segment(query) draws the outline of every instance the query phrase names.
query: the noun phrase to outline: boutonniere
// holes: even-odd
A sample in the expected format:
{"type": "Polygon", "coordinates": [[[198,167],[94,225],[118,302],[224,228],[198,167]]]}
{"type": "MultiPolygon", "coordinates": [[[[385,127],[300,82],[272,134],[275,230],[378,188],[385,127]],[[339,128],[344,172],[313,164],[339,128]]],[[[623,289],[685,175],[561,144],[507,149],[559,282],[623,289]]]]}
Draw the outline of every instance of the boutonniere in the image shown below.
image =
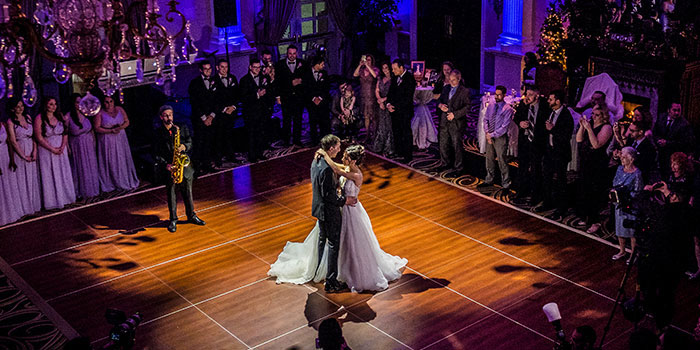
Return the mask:
{"type": "Polygon", "coordinates": [[[300,68],[302,66],[301,62],[297,61],[296,68],[300,68]]]}
{"type": "Polygon", "coordinates": [[[268,82],[267,79],[268,78],[262,78],[261,82],[261,86],[266,86],[268,82]]]}

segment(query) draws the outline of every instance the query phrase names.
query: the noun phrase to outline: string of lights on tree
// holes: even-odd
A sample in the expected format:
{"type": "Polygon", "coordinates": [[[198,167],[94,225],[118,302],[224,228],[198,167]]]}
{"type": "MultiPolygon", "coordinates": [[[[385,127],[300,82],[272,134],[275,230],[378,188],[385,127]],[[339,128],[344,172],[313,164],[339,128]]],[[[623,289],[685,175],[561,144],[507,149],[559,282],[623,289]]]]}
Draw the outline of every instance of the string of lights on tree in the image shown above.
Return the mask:
{"type": "Polygon", "coordinates": [[[557,11],[556,4],[552,3],[547,11],[547,16],[543,23],[540,35],[540,41],[538,45],[537,53],[540,58],[540,63],[548,63],[555,62],[560,64],[565,71],[567,67],[566,62],[567,59],[566,51],[563,45],[564,40],[567,38],[567,32],[562,20],[562,16],[557,11]]]}

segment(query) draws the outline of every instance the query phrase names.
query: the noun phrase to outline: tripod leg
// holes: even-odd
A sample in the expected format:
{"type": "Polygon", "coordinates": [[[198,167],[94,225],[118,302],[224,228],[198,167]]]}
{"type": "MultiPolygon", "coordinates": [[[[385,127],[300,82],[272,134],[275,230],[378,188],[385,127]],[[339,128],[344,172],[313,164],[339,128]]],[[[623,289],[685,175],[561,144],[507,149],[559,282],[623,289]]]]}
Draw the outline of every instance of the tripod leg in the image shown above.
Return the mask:
{"type": "MultiPolygon", "coordinates": [[[[633,264],[634,263],[630,263],[627,267],[621,281],[615,301],[606,325],[605,327],[599,343],[598,349],[602,349],[604,342],[606,336],[609,331],[611,323],[613,319],[616,310],[622,298],[624,298],[625,286],[629,277],[633,264]]],[[[632,262],[636,261],[638,253],[637,249],[633,249],[630,260],[632,262]]],[[[637,327],[637,322],[635,322],[635,330],[637,327]]],[[[636,292],[639,293],[639,291],[636,292]]]]}

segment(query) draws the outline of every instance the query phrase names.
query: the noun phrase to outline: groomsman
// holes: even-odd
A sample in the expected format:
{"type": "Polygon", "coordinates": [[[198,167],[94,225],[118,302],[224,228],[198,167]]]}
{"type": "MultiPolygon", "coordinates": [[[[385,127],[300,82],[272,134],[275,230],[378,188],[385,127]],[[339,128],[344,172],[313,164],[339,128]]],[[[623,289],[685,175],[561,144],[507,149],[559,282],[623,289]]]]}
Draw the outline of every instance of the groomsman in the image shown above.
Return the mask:
{"type": "Polygon", "coordinates": [[[212,67],[210,62],[206,61],[198,63],[200,75],[190,82],[188,89],[192,111],[191,120],[194,129],[195,157],[196,168],[200,171],[204,172],[208,172],[213,170],[212,162],[213,158],[213,142],[215,134],[213,124],[216,114],[216,85],[212,77],[212,67]]]}
{"type": "Polygon", "coordinates": [[[217,73],[213,79],[216,87],[215,94],[215,100],[217,104],[216,115],[213,125],[215,128],[216,144],[216,155],[215,162],[219,167],[223,157],[232,157],[233,151],[233,141],[231,134],[237,114],[237,105],[239,101],[238,81],[235,76],[229,73],[229,62],[223,59],[218,59],[216,67],[217,73]]]}
{"type": "Polygon", "coordinates": [[[294,144],[301,147],[301,128],[304,105],[303,99],[305,95],[303,91],[302,78],[302,70],[307,67],[302,60],[297,58],[297,47],[291,44],[287,49],[287,53],[286,57],[278,62],[275,70],[281,99],[281,104],[283,116],[283,125],[282,138],[284,143],[289,144],[290,135],[294,144]]]}
{"type": "Polygon", "coordinates": [[[310,135],[312,143],[315,145],[319,144],[319,130],[321,135],[325,135],[330,133],[330,112],[329,107],[330,99],[330,86],[327,71],[324,69],[325,65],[325,58],[321,56],[316,56],[310,61],[311,69],[308,69],[303,76],[304,88],[306,95],[305,99],[307,111],[309,115],[310,135]]]}
{"type": "Polygon", "coordinates": [[[517,194],[515,198],[523,204],[535,205],[540,203],[543,189],[542,178],[542,164],[547,142],[545,123],[551,112],[550,108],[545,99],[539,96],[539,89],[533,86],[529,86],[521,103],[515,113],[514,121],[518,126],[519,133],[518,140],[518,171],[516,179],[517,183],[517,194]],[[524,200],[527,196],[532,198],[528,201],[524,200]]]}
{"type": "Polygon", "coordinates": [[[444,86],[438,102],[438,109],[440,113],[439,143],[440,149],[440,156],[442,165],[453,170],[458,175],[464,171],[463,164],[463,134],[466,127],[466,115],[470,108],[470,89],[467,88],[460,84],[462,77],[461,71],[455,69],[451,71],[446,79],[447,85],[444,86]],[[454,164],[450,160],[450,153],[454,154],[454,164]]]}
{"type": "Polygon", "coordinates": [[[155,140],[153,143],[153,153],[156,164],[166,179],[166,191],[169,210],[169,223],[167,227],[168,231],[172,232],[176,232],[177,226],[177,207],[176,188],[180,191],[186,210],[186,214],[189,222],[200,226],[206,223],[195,214],[192,194],[192,184],[194,171],[191,166],[183,168],[183,180],[180,184],[175,184],[171,175],[174,151],[173,147],[178,128],[180,132],[180,144],[179,151],[183,154],[188,154],[192,147],[192,141],[189,130],[184,124],[179,126],[174,124],[173,109],[170,105],[164,105],[159,110],[159,114],[162,124],[155,132],[155,140]]]}
{"type": "Polygon", "coordinates": [[[571,160],[571,135],[573,131],[573,119],[571,114],[567,107],[563,104],[564,96],[564,92],[559,90],[551,93],[548,98],[548,103],[552,111],[545,123],[546,134],[546,151],[544,161],[544,180],[549,185],[545,187],[545,199],[543,207],[539,209],[543,211],[553,208],[557,208],[554,212],[546,217],[553,220],[561,220],[568,208],[566,195],[567,173],[567,168],[568,164],[571,160]]]}
{"type": "Polygon", "coordinates": [[[260,159],[265,159],[263,154],[266,144],[263,136],[268,106],[274,98],[273,94],[269,92],[269,85],[268,78],[261,73],[261,63],[258,59],[254,58],[250,60],[249,69],[249,73],[242,77],[240,81],[240,89],[242,101],[242,107],[249,139],[248,161],[252,163],[260,159]]]}
{"type": "Polygon", "coordinates": [[[395,146],[397,155],[402,158],[405,162],[409,162],[413,159],[412,154],[413,138],[411,126],[411,121],[414,115],[413,102],[413,98],[416,86],[415,80],[412,74],[407,74],[403,60],[399,59],[395,59],[392,63],[391,67],[394,75],[392,79],[387,98],[387,108],[391,115],[395,146]]]}

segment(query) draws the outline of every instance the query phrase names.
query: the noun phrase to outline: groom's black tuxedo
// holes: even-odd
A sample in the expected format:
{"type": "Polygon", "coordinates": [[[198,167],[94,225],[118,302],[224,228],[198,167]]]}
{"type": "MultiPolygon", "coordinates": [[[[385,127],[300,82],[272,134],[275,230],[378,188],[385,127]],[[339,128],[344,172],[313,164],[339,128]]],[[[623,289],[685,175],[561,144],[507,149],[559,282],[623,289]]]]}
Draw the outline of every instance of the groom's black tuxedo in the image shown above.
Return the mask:
{"type": "Polygon", "coordinates": [[[334,289],[339,287],[339,283],[336,278],[338,274],[337,269],[337,264],[340,241],[341,225],[342,220],[340,208],[345,204],[346,198],[344,194],[338,195],[337,190],[337,181],[334,173],[324,158],[320,158],[313,161],[310,169],[311,176],[313,197],[312,202],[312,215],[318,219],[320,232],[319,233],[319,249],[318,262],[321,262],[325,246],[327,240],[329,248],[328,265],[326,280],[326,288],[334,289]]]}

